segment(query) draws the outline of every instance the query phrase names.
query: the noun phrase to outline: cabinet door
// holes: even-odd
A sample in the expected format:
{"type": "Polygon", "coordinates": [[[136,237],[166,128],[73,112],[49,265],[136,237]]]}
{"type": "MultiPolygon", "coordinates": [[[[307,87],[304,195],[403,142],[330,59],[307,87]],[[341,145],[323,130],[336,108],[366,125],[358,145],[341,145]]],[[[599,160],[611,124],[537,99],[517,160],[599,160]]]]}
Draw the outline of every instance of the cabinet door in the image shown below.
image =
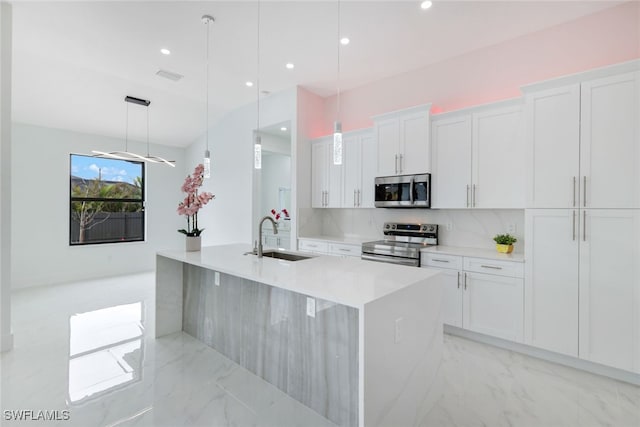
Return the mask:
{"type": "Polygon", "coordinates": [[[342,207],[350,208],[358,206],[358,191],[362,185],[362,146],[360,137],[356,135],[345,136],[343,140],[344,164],[344,190],[343,194],[342,207]]]}
{"type": "Polygon", "coordinates": [[[325,192],[327,190],[328,172],[328,143],[325,141],[318,141],[312,143],[312,207],[317,208],[324,207],[326,199],[325,192]]]}
{"type": "Polygon", "coordinates": [[[333,141],[327,144],[327,159],[328,179],[327,186],[326,207],[338,208],[342,206],[344,162],[340,165],[335,165],[333,162],[333,141]]]}
{"type": "Polygon", "coordinates": [[[532,93],[526,96],[525,114],[526,118],[526,144],[527,166],[526,176],[527,198],[527,207],[536,208],[570,208],[577,204],[579,172],[580,86],[577,84],[566,87],[532,93]]]}
{"type": "Polygon", "coordinates": [[[464,208],[470,206],[471,196],[471,118],[468,114],[460,117],[441,119],[433,119],[432,126],[432,208],[464,208]]]}
{"type": "Polygon", "coordinates": [[[376,121],[374,129],[378,152],[378,159],[377,176],[390,176],[398,174],[398,165],[399,143],[400,134],[399,127],[399,122],[398,118],[390,118],[376,121]]]}
{"type": "Polygon", "coordinates": [[[375,189],[374,187],[375,183],[377,159],[377,151],[376,140],[372,134],[366,134],[361,137],[362,168],[360,193],[358,194],[359,198],[359,207],[366,208],[374,208],[374,203],[375,189]]]}
{"type": "Polygon", "coordinates": [[[472,206],[480,208],[524,208],[525,203],[524,190],[525,169],[523,123],[523,115],[521,106],[504,108],[473,114],[472,164],[472,206]]]}
{"type": "Polygon", "coordinates": [[[463,305],[462,298],[461,277],[461,272],[457,270],[442,270],[442,273],[445,278],[444,282],[442,310],[442,323],[462,328],[463,326],[463,315],[462,311],[463,305]]]}
{"type": "Polygon", "coordinates": [[[417,112],[402,114],[399,119],[400,136],[399,163],[398,167],[400,174],[415,174],[431,172],[430,164],[429,141],[429,112],[427,110],[417,112]]]}
{"type": "Polygon", "coordinates": [[[580,248],[580,358],[629,371],[640,372],[640,210],[610,210],[588,209],[581,212],[581,219],[580,248]]]}
{"type": "Polygon", "coordinates": [[[479,273],[463,272],[463,328],[481,333],[517,342],[523,342],[523,279],[479,273]]]}
{"type": "Polygon", "coordinates": [[[591,81],[583,84],[581,92],[581,146],[580,166],[581,176],[580,183],[583,187],[580,192],[581,200],[580,206],[596,208],[640,208],[640,143],[639,122],[640,108],[639,73],[635,72],[591,81]]]}
{"type": "Polygon", "coordinates": [[[578,233],[578,209],[535,209],[525,211],[525,252],[527,256],[525,267],[525,343],[548,350],[576,357],[578,356],[578,233]]]}

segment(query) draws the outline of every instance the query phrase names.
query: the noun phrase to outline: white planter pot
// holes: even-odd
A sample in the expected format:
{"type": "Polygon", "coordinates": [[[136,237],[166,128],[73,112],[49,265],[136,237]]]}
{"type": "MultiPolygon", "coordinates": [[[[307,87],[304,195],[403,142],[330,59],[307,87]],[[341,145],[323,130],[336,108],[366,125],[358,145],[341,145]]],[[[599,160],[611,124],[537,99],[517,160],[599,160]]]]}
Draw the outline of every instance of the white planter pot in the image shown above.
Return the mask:
{"type": "Polygon", "coordinates": [[[200,251],[201,249],[201,236],[186,236],[186,251],[189,252],[200,251]]]}

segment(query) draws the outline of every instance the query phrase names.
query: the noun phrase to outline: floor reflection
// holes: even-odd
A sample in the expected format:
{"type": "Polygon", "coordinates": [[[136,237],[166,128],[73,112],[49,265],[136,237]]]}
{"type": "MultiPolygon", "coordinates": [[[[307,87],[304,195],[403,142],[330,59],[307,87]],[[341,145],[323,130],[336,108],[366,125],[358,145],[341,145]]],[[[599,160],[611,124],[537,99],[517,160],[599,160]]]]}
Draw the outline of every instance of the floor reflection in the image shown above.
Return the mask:
{"type": "Polygon", "coordinates": [[[144,355],[144,336],[143,301],[135,303],[115,306],[73,315],[69,318],[70,338],[68,375],[69,380],[68,393],[68,403],[72,405],[80,404],[141,380],[144,355]]]}

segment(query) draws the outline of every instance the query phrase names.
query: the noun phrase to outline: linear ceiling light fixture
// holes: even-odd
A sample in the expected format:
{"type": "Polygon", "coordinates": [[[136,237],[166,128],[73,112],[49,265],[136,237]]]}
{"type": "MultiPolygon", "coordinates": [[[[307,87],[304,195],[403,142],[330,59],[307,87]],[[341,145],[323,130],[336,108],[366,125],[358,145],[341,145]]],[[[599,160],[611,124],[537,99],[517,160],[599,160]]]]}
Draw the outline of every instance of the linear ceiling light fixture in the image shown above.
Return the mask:
{"type": "Polygon", "coordinates": [[[202,23],[206,25],[207,29],[206,34],[206,101],[206,148],[204,154],[204,173],[203,171],[204,178],[210,178],[211,174],[211,164],[209,146],[209,55],[210,27],[215,21],[214,17],[207,15],[203,15],[201,19],[202,23]]]}
{"type": "Polygon", "coordinates": [[[337,26],[338,30],[337,39],[337,81],[336,116],[336,120],[334,123],[333,148],[333,161],[334,165],[342,165],[342,125],[340,121],[340,55],[341,51],[340,20],[340,0],[338,0],[337,26]]]}
{"type": "Polygon", "coordinates": [[[127,104],[126,113],[125,148],[124,151],[105,152],[96,150],[91,151],[95,154],[95,157],[119,159],[119,160],[138,161],[142,161],[152,163],[162,163],[175,168],[175,161],[171,160],[167,160],[161,157],[149,155],[149,108],[150,102],[151,101],[130,96],[126,96],[124,100],[127,104]],[[137,104],[146,108],[147,116],[147,131],[146,138],[147,152],[145,156],[132,152],[128,151],[128,133],[129,111],[129,103],[137,104]]]}
{"type": "Polygon", "coordinates": [[[262,149],[260,131],[260,17],[261,7],[260,0],[258,0],[257,5],[258,9],[257,14],[257,68],[256,85],[257,107],[257,119],[254,146],[254,169],[261,169],[262,159],[262,149]]]}

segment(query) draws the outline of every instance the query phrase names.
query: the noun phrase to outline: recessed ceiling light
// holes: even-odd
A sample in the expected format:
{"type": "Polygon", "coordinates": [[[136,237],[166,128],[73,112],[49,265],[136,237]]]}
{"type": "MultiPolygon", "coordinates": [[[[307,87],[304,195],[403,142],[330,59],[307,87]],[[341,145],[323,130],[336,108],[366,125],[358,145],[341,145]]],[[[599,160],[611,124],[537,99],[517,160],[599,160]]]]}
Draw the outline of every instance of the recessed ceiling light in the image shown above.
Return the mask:
{"type": "Polygon", "coordinates": [[[287,129],[286,127],[281,127],[280,130],[284,132],[288,130],[287,129]]]}
{"type": "Polygon", "coordinates": [[[293,63],[287,63],[286,66],[287,69],[293,69],[295,67],[293,63]]]}
{"type": "Polygon", "coordinates": [[[169,49],[163,48],[159,51],[163,54],[166,55],[170,55],[170,53],[171,53],[169,49]]]}
{"type": "Polygon", "coordinates": [[[253,86],[253,82],[249,81],[248,81],[244,84],[248,87],[252,87],[253,86]]]}
{"type": "Polygon", "coordinates": [[[430,8],[433,4],[432,1],[427,1],[429,0],[421,2],[421,6],[420,4],[421,9],[426,10],[430,8]]]}
{"type": "Polygon", "coordinates": [[[348,37],[344,37],[340,39],[340,43],[343,45],[348,45],[350,43],[350,39],[348,37]]]}

